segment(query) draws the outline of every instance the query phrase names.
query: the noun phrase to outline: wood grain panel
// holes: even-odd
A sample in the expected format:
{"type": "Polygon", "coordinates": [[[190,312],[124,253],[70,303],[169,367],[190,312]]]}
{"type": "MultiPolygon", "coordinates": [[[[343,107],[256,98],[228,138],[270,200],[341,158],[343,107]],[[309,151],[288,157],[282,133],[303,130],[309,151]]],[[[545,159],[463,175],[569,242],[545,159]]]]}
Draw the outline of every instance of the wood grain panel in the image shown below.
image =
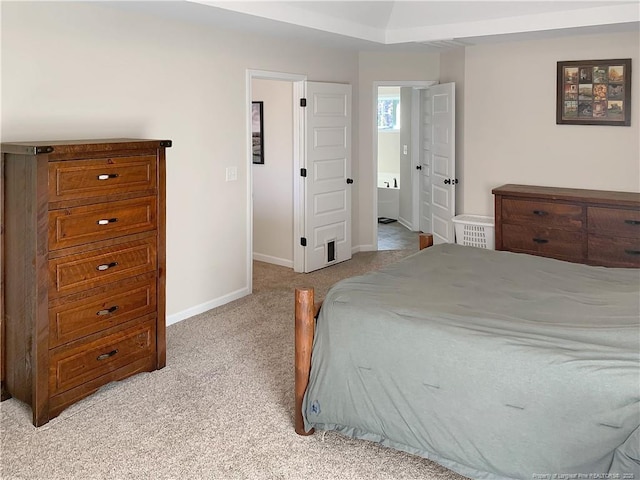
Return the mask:
{"type": "Polygon", "coordinates": [[[583,260],[583,251],[584,235],[581,231],[576,232],[535,226],[505,224],[502,229],[503,235],[503,242],[508,245],[510,250],[557,258],[572,261],[579,261],[583,260]]]}
{"type": "Polygon", "coordinates": [[[98,197],[113,193],[118,194],[134,192],[145,192],[154,193],[156,188],[156,159],[155,155],[111,157],[88,160],[83,160],[60,162],[49,162],[49,197],[52,202],[82,198],[98,197]]]}
{"type": "Polygon", "coordinates": [[[514,199],[503,199],[502,208],[502,221],[506,223],[533,224],[539,226],[559,228],[574,230],[580,230],[584,224],[584,210],[581,205],[514,199]]]}
{"type": "Polygon", "coordinates": [[[91,341],[71,344],[51,350],[49,374],[49,389],[51,396],[59,393],[101,376],[142,358],[155,355],[155,321],[151,320],[91,341]]]}
{"type": "Polygon", "coordinates": [[[121,280],[125,278],[156,270],[157,263],[156,248],[156,237],[150,239],[134,242],[128,242],[112,247],[54,259],[49,261],[50,293],[49,297],[53,298],[121,280]]]}
{"type": "Polygon", "coordinates": [[[590,235],[588,241],[588,259],[591,264],[608,266],[623,267],[640,267],[640,239],[636,238],[617,237],[594,235],[590,235]]]}
{"type": "Polygon", "coordinates": [[[602,235],[610,235],[615,232],[615,236],[620,236],[637,239],[640,239],[640,210],[612,208],[594,207],[589,207],[587,211],[589,232],[602,235]]]}
{"type": "Polygon", "coordinates": [[[65,302],[49,308],[49,344],[50,348],[99,332],[155,311],[157,302],[156,295],[156,278],[132,284],[121,282],[114,285],[107,294],[96,295],[73,302],[65,302]]]}
{"type": "Polygon", "coordinates": [[[144,197],[130,200],[49,211],[49,250],[55,250],[76,245],[80,245],[103,240],[157,229],[157,197],[144,197]]]}

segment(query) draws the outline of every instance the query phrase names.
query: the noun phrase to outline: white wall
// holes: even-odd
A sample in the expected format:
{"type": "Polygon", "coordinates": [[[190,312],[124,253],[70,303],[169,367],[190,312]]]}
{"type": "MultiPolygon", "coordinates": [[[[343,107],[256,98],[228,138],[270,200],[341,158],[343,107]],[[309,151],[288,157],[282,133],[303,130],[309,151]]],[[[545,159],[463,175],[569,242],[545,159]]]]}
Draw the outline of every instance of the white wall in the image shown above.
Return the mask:
{"type": "Polygon", "coordinates": [[[464,182],[460,185],[464,190],[464,201],[458,210],[465,213],[493,214],[492,188],[505,183],[517,183],[577,188],[630,191],[640,192],[640,85],[638,72],[633,71],[631,126],[556,125],[556,67],[558,61],[631,58],[634,68],[640,64],[640,35],[632,33],[586,36],[466,47],[464,72],[464,182]]]}
{"type": "MultiPolygon", "coordinates": [[[[2,2],[2,141],[128,137],[173,139],[175,145],[167,151],[167,314],[170,323],[246,294],[249,284],[247,259],[249,142],[246,69],[258,69],[308,75],[309,80],[351,83],[354,87],[354,109],[358,109],[358,53],[316,48],[311,45],[237,33],[216,28],[114,9],[96,3],[2,2]],[[225,183],[225,170],[229,165],[238,167],[238,181],[225,183]]],[[[358,160],[358,141],[353,141],[353,158],[358,160]]],[[[358,132],[358,117],[354,116],[354,140],[358,132]]]]}
{"type": "Polygon", "coordinates": [[[378,172],[382,172],[393,175],[399,178],[400,170],[400,130],[378,130],[378,172]]]}
{"type": "Polygon", "coordinates": [[[253,259],[293,268],[293,90],[292,83],[287,81],[253,79],[252,84],[253,101],[263,101],[264,144],[265,163],[252,165],[253,179],[253,259]]]}
{"type": "Polygon", "coordinates": [[[360,161],[354,164],[353,174],[358,187],[353,196],[353,218],[359,219],[353,225],[354,244],[358,250],[374,250],[377,243],[376,235],[377,225],[373,209],[376,204],[377,190],[374,192],[375,164],[376,160],[373,155],[374,138],[373,133],[377,113],[374,109],[376,94],[373,86],[375,81],[399,84],[403,81],[418,81],[437,80],[439,76],[439,54],[359,52],[359,94],[354,93],[354,98],[358,97],[359,107],[358,135],[357,140],[359,145],[360,161]]]}

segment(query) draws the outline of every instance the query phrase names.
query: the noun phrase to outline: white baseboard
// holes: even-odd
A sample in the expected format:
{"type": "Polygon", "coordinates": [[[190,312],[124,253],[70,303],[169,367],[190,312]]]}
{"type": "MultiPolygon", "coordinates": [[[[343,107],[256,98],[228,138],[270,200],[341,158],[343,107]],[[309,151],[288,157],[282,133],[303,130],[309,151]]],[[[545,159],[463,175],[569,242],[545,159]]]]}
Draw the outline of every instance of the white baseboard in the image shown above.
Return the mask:
{"type": "Polygon", "coordinates": [[[370,251],[376,251],[377,247],[373,245],[359,245],[357,246],[352,246],[352,254],[354,254],[359,252],[370,251]]]}
{"type": "Polygon", "coordinates": [[[243,297],[250,293],[248,288],[244,288],[234,292],[198,305],[189,308],[180,312],[170,315],[166,317],[166,325],[168,326],[178,322],[220,306],[243,297]]]}
{"type": "Polygon", "coordinates": [[[267,255],[257,253],[253,252],[253,260],[261,261],[267,263],[281,266],[291,268],[293,268],[293,261],[291,260],[284,259],[267,255]]]}
{"type": "Polygon", "coordinates": [[[399,217],[398,220],[398,222],[406,228],[410,230],[410,231],[414,231],[412,223],[401,217],[399,217]]]}

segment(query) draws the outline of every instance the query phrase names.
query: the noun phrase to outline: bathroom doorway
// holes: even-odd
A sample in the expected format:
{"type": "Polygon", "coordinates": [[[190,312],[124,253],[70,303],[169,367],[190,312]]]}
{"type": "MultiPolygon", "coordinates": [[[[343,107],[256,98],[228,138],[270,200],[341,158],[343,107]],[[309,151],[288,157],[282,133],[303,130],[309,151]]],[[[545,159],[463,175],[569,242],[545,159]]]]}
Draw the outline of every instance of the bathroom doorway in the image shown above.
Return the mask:
{"type": "Polygon", "coordinates": [[[377,236],[377,250],[392,250],[418,248],[418,223],[415,214],[417,207],[414,192],[418,190],[414,183],[419,179],[414,173],[415,165],[419,165],[419,160],[413,156],[419,149],[419,88],[425,88],[433,82],[377,82],[374,86],[376,125],[374,135],[374,149],[376,160],[376,186],[377,236]]]}

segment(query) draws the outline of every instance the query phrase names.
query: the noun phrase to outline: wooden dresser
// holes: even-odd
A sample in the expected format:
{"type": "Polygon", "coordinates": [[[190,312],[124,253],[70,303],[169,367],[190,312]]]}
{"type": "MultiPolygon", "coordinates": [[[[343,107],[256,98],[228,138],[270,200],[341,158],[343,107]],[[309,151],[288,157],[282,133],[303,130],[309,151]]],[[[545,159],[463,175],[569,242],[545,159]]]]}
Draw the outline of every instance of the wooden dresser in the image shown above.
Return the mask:
{"type": "Polygon", "coordinates": [[[164,367],[166,354],[165,325],[165,148],[171,146],[170,140],[111,139],[90,141],[2,143],[5,187],[4,210],[4,315],[2,327],[2,398],[16,397],[32,407],[34,425],[40,426],[59,414],[65,408],[109,382],[164,367]]]}
{"type": "Polygon", "coordinates": [[[544,256],[574,262],[613,267],[640,267],[640,193],[587,190],[521,185],[505,185],[492,190],[495,197],[496,249],[544,256]]]}

